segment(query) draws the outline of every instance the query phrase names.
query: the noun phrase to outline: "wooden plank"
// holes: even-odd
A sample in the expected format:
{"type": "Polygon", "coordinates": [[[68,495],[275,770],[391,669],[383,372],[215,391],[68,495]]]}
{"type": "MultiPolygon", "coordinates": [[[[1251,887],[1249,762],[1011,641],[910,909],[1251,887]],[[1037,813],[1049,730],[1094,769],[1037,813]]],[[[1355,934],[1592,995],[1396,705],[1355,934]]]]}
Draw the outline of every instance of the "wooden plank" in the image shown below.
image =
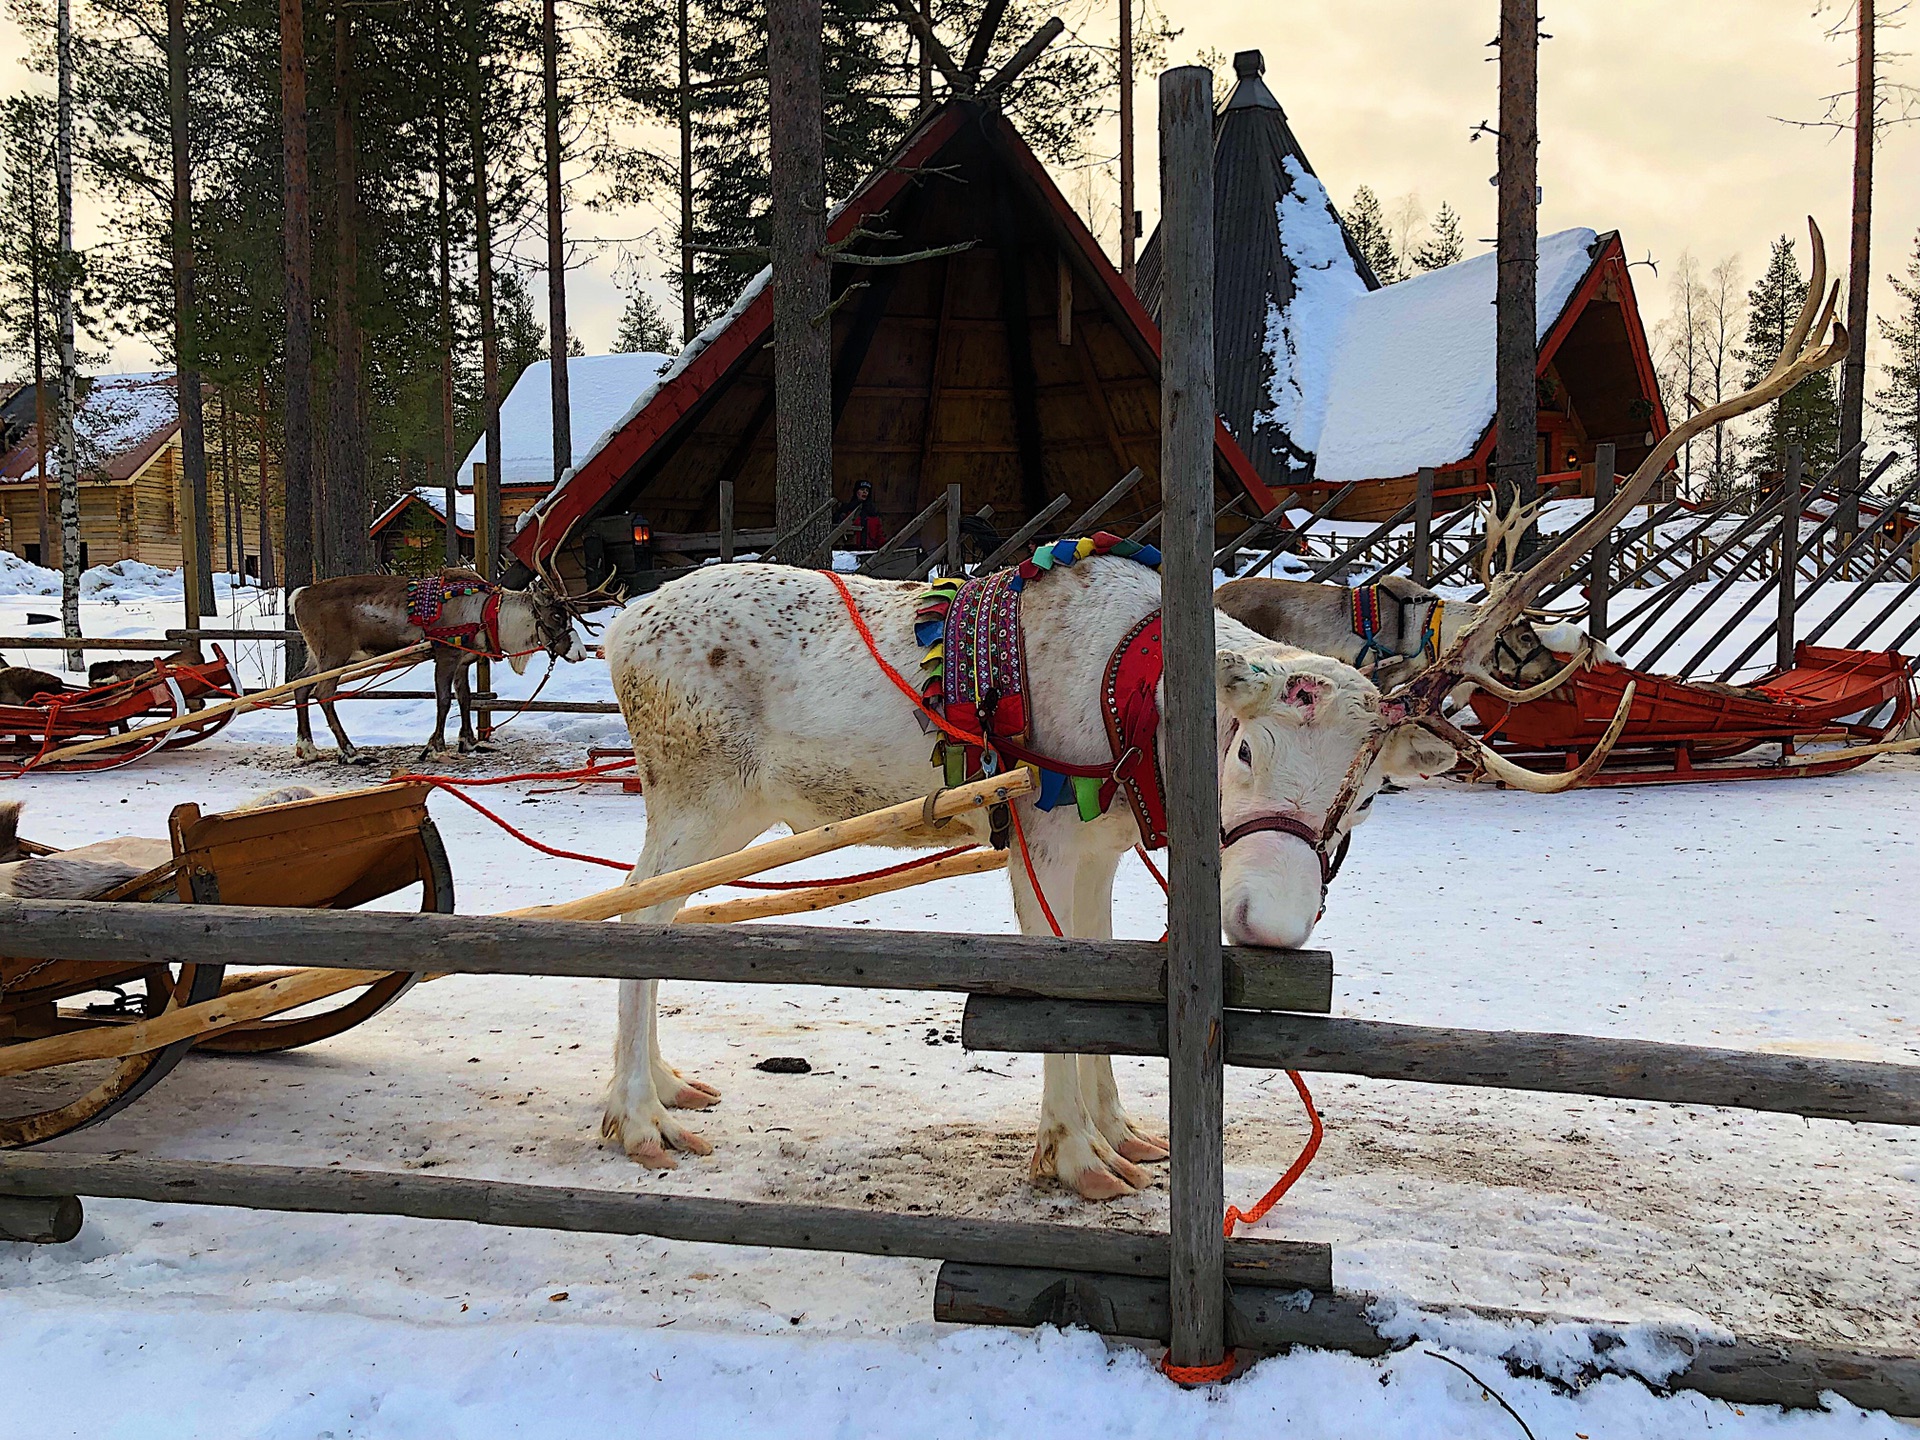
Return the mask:
{"type": "MultiPolygon", "coordinates": [[[[15,650],[120,651],[144,653],[172,653],[181,649],[184,641],[180,639],[156,639],[125,637],[82,637],[70,640],[59,637],[0,636],[0,649],[15,650]]],[[[269,631],[243,632],[248,638],[276,641],[298,636],[298,631],[269,631]]]]}
{"type": "MultiPolygon", "coordinates": [[[[1693,1332],[1676,1328],[1673,1341],[1695,1354],[1691,1363],[1664,1385],[1738,1403],[1817,1408],[1825,1391],[1837,1392],[1854,1405],[1901,1416],[1920,1416],[1920,1358],[1881,1351],[1840,1351],[1787,1339],[1737,1339],[1728,1344],[1701,1344],[1693,1332]]],[[[1070,1325],[1151,1340],[1166,1340],[1170,1331],[1170,1300],[1166,1281],[1148,1277],[1077,1273],[1061,1268],[996,1267],[954,1261],[943,1265],[936,1280],[934,1318],[943,1322],[1023,1326],[1070,1325]]],[[[1411,1343],[1384,1337],[1370,1317],[1382,1297],[1346,1291],[1305,1294],[1270,1285],[1235,1283],[1224,1295],[1227,1341],[1237,1349],[1260,1355],[1298,1345],[1376,1358],[1411,1343]]],[[[1431,1308],[1459,1311],[1509,1327],[1578,1324],[1614,1336],[1615,1344],[1595,1343],[1600,1354],[1625,1342],[1627,1329],[1645,1330],[1646,1322],[1614,1322],[1448,1302],[1431,1308]]]]}
{"type": "Polygon", "coordinates": [[[977,573],[986,574],[999,568],[1022,550],[1048,522],[1066,509],[1071,502],[1069,495],[1063,494],[1056,497],[985,559],[977,568],[977,573]]]}
{"type": "Polygon", "coordinates": [[[1221,1216],[1224,1208],[1220,812],[1215,747],[1215,640],[1212,590],[1214,442],[1214,274],[1211,68],[1187,65],[1162,73],[1159,88],[1163,266],[1161,478],[1165,720],[1163,758],[1169,837],[1168,981],[1164,1019],[1169,1036],[1169,1081],[1171,1293],[1169,1362],[1180,1367],[1218,1363],[1226,1349],[1221,1216]]]}
{"type": "MultiPolygon", "coordinates": [[[[1538,1032],[1473,1030],[1313,1015],[1230,1011],[1225,1018],[1225,1061],[1234,1066],[1360,1075],[1380,1079],[1719,1106],[1857,1122],[1920,1126],[1920,1065],[1772,1054],[1640,1040],[1538,1032]]],[[[1167,1027],[1156,1006],[976,997],[967,1002],[962,1034],[966,1048],[993,1051],[1165,1055],[1167,1027]]]]}
{"type": "MultiPolygon", "coordinates": [[[[1042,1264],[1145,1277],[1167,1274],[1167,1235],[1100,1227],[891,1212],[640,1192],[512,1183],[434,1174],[53,1154],[10,1153],[0,1157],[0,1196],[86,1196],[309,1213],[390,1215],[585,1233],[648,1235],[684,1241],[1000,1264],[1042,1264]]],[[[1304,1242],[1242,1239],[1229,1246],[1233,1279],[1316,1291],[1332,1289],[1329,1248],[1304,1242]]]]}
{"type": "MultiPolygon", "coordinates": [[[[945,554],[951,558],[948,567],[950,571],[957,566],[964,572],[961,554],[961,487],[957,484],[948,484],[946,492],[946,529],[945,554]]],[[[932,424],[932,413],[930,407],[928,425],[932,424]]]]}
{"type": "Polygon", "coordinates": [[[1136,464],[1114,486],[1072,521],[1065,534],[1077,537],[1089,534],[1089,527],[1096,525],[1101,518],[1136,486],[1144,476],[1142,469],[1136,464]]]}
{"type": "MultiPolygon", "coordinates": [[[[352,970],[679,979],[729,983],[801,983],[852,987],[1162,1001],[1166,947],[1160,942],[914,932],[808,926],[683,926],[363,911],[305,913],[267,907],[206,907],[0,898],[0,929],[9,958],[74,960],[127,966],[180,960],[251,966],[263,956],[298,956],[309,965],[352,970]]],[[[1331,1004],[1332,964],[1329,952],[1228,947],[1224,959],[1226,997],[1237,1007],[1325,1011],[1331,1004]]]]}
{"type": "Polygon", "coordinates": [[[735,525],[735,481],[723,478],[718,485],[718,552],[721,563],[732,563],[738,538],[735,525]]]}
{"type": "Polygon", "coordinates": [[[1782,510],[1779,538],[1776,619],[1776,667],[1784,671],[1793,667],[1796,629],[1796,581],[1799,564],[1802,509],[1800,499],[1804,451],[1801,446],[1789,446],[1781,482],[1782,510]]]}

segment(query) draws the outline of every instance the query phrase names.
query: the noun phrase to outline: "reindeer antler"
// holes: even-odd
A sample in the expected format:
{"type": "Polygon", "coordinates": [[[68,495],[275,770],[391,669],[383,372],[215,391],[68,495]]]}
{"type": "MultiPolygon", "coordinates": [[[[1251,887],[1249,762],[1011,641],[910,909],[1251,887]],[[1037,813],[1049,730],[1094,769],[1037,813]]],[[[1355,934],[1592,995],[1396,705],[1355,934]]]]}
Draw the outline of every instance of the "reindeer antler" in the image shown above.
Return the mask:
{"type": "MultiPolygon", "coordinates": [[[[1805,301],[1778,359],[1765,377],[1751,388],[1685,418],[1662,438],[1605,506],[1566,534],[1527,568],[1491,576],[1487,601],[1435,664],[1382,699],[1382,723],[1374,739],[1356,759],[1348,784],[1356,786],[1391,729],[1405,723],[1418,723],[1453,744],[1471,743],[1483,767],[1506,782],[1531,791],[1554,793],[1581,783],[1603,761],[1617,739],[1634,695],[1629,687],[1599,745],[1578,770],[1545,777],[1512,765],[1447,722],[1441,709],[1447,694],[1465,682],[1511,697],[1531,694],[1510,690],[1489,673],[1489,661],[1500,632],[1523,617],[1544,588],[1569,571],[1639,503],[1676,454],[1696,435],[1780,398],[1808,376],[1836,365],[1846,354],[1850,340],[1843,325],[1833,320],[1839,285],[1828,286],[1825,247],[1820,230],[1810,217],[1811,273],[1805,301]],[[1831,325],[1832,339],[1820,342],[1831,325]]],[[[1495,531],[1489,522],[1489,552],[1495,531]]]]}

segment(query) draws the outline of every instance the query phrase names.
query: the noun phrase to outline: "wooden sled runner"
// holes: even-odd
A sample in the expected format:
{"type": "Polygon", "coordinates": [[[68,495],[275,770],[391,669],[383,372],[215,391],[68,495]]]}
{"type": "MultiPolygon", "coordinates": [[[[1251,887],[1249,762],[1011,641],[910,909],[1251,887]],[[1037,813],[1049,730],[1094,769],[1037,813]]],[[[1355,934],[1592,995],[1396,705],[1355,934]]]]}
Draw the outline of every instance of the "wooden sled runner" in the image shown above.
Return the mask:
{"type": "MultiPolygon", "coordinates": [[[[195,714],[191,702],[219,701],[237,692],[225,655],[216,645],[213,660],[181,666],[159,659],[151,676],[96,688],[70,688],[55,696],[41,696],[33,704],[0,706],[0,757],[27,765],[54,751],[76,743],[104,741],[83,758],[53,762],[60,769],[106,769],[160,749],[173,749],[197,743],[226,726],[232,710],[211,710],[202,717],[195,714]],[[163,734],[134,736],[121,743],[111,743],[113,737],[156,721],[183,720],[163,734]]],[[[111,648],[112,640],[101,640],[102,648],[111,648]]]]}
{"type": "Polygon", "coordinates": [[[1863,764],[1906,723],[1915,702],[1906,658],[1894,652],[1867,652],[1800,644],[1793,666],[1741,687],[1697,684],[1608,664],[1579,673],[1550,696],[1515,706],[1476,691],[1470,703],[1489,743],[1509,757],[1543,773],[1574,768],[1599,742],[1629,681],[1637,686],[1628,722],[1605,766],[1586,783],[1593,785],[1653,784],[1831,775],[1863,764]]]}
{"type": "MultiPolygon", "coordinates": [[[[229,1054],[293,1049],[340,1033],[384,1010],[415,982],[412,974],[361,972],[349,985],[365,987],[347,998],[326,997],[327,1008],[290,1006],[198,1040],[163,1035],[167,1015],[182,1008],[270,990],[285,972],[250,971],[227,977],[222,966],[188,963],[118,966],[109,963],[23,960],[0,955],[0,1149],[40,1143],[114,1115],[152,1088],[195,1046],[229,1054]],[[108,1026],[158,1035],[153,1046],[114,1059],[71,1055],[108,1026]]],[[[348,909],[420,883],[422,911],[453,912],[455,892],[445,850],[426,810],[427,786],[393,784],[244,811],[203,816],[196,805],[179,805],[170,816],[172,859],[96,898],[104,900],[348,909]]],[[[49,847],[22,842],[29,854],[55,854],[49,847]]]]}

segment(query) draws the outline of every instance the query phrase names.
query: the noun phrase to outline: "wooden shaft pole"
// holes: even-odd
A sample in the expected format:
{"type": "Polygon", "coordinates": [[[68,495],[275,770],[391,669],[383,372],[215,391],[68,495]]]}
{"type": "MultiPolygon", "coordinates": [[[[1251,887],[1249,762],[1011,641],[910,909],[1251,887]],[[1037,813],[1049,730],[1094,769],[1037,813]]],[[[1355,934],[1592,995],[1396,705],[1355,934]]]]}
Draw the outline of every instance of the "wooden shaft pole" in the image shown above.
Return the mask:
{"type": "MultiPolygon", "coordinates": [[[[961,487],[957,484],[949,484],[947,488],[946,520],[947,524],[945,551],[948,573],[965,572],[961,559],[961,487]]],[[[926,422],[932,424],[931,414],[926,422]]]]}
{"type": "Polygon", "coordinates": [[[1169,1027],[1170,1127],[1171,1364],[1190,1367],[1217,1364],[1225,1349],[1222,1009],[1219,798],[1215,761],[1215,642],[1212,596],[1214,429],[1212,71],[1190,65],[1162,73],[1159,87],[1163,289],[1161,478],[1166,718],[1165,771],[1169,824],[1169,939],[1166,1013],[1169,1027]]]}
{"type": "MultiPolygon", "coordinates": [[[[227,712],[244,713],[294,691],[331,679],[346,680],[364,678],[388,669],[416,663],[431,653],[431,644],[424,643],[226,700],[212,703],[188,714],[56,749],[39,758],[35,765],[40,767],[192,724],[197,724],[227,712]]],[[[99,648],[111,648],[110,642],[99,648]]]]}
{"type": "Polygon", "coordinates": [[[912,870],[857,883],[823,885],[683,908],[675,917],[675,924],[721,924],[818,911],[944,879],[1005,869],[1007,852],[984,849],[950,857],[912,870]]]}
{"type": "Polygon", "coordinates": [[[721,563],[730,563],[734,560],[735,542],[735,490],[733,481],[728,480],[719,482],[718,513],[719,533],[719,558],[721,563]]]}
{"type": "MultiPolygon", "coordinates": [[[[1610,603],[1613,580],[1614,556],[1613,537],[1610,531],[1601,537],[1591,554],[1588,570],[1588,632],[1594,639],[1605,641],[1610,631],[1610,603]]],[[[1612,500],[1615,489],[1616,445],[1611,442],[1603,442],[1595,447],[1594,510],[1604,509],[1612,500]]]]}
{"type": "MultiPolygon", "coordinates": [[[[569,901],[502,912],[507,916],[549,919],[601,920],[637,911],[717,885],[748,877],[783,864],[916,829],[927,819],[928,801],[918,799],[748,848],[723,857],[569,901]]],[[[981,810],[1027,794],[1034,788],[1030,773],[1023,768],[938,792],[930,807],[933,818],[940,819],[981,810]]]]}

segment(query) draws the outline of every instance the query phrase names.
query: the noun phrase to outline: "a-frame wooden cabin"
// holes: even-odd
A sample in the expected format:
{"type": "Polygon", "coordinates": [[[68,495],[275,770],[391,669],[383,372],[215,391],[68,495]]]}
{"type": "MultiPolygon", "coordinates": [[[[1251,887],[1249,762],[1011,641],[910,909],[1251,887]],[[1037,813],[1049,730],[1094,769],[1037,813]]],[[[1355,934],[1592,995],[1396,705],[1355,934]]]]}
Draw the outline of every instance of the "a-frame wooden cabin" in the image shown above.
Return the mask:
{"type": "MultiPolygon", "coordinates": [[[[1062,525],[1138,466],[1145,477],[1100,523],[1124,534],[1159,510],[1159,335],[1156,327],[1035,156],[997,107],[957,98],[929,113],[890,162],[868,179],[829,219],[829,242],[843,258],[831,267],[835,495],[869,480],[888,535],[957,483],[968,514],[991,504],[993,526],[1008,534],[1062,494],[1071,498],[1062,525]],[[951,251],[901,264],[872,262],[922,251],[951,251]]],[[[734,482],[736,526],[760,529],[774,525],[774,379],[770,292],[764,271],[729,311],[690,344],[621,424],[523,520],[511,546],[522,561],[559,556],[563,574],[580,574],[579,541],[588,522],[641,515],[656,532],[712,532],[718,525],[718,482],[734,482]]],[[[1217,504],[1240,495],[1242,521],[1276,503],[1224,427],[1218,428],[1217,504]]]]}

